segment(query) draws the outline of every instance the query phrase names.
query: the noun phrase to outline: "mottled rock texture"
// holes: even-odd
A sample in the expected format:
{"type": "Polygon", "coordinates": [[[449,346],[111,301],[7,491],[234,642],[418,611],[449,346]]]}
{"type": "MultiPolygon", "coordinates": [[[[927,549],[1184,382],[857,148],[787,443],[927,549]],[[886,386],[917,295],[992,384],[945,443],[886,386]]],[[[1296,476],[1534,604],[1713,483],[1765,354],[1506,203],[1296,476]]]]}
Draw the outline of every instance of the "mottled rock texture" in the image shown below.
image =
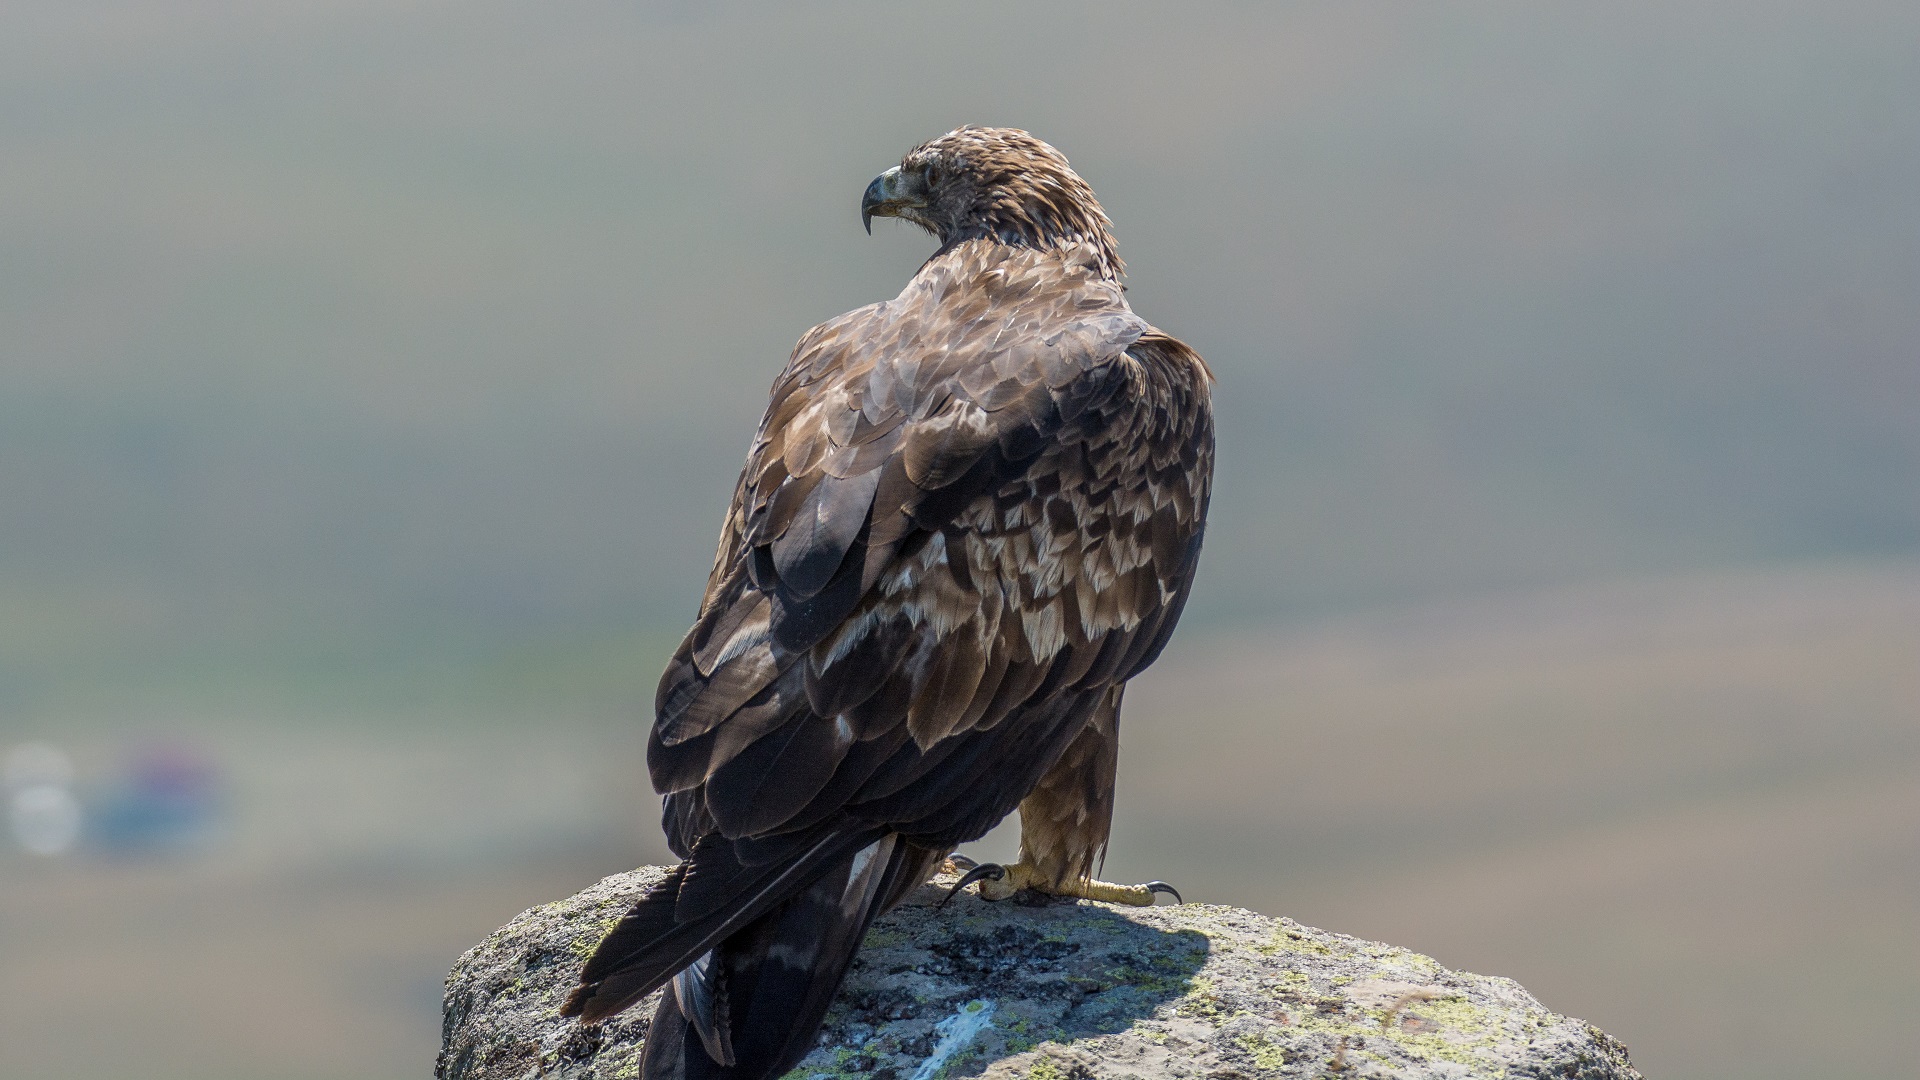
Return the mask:
{"type": "MultiPolygon", "coordinates": [[[[813,1052],[788,1080],[950,1080],[977,1076],[1026,1080],[1202,1080],[1275,1080],[1286,1077],[1639,1079],[1622,1044],[1582,1021],[1552,1014],[1512,980],[1450,971],[1423,955],[1233,908],[1195,904],[1131,910],[1090,903],[987,903],[965,894],[936,911],[942,889],[930,886],[873,927],[813,1052]]],[[[439,1080],[514,1080],[536,1077],[607,1080],[635,1077],[654,999],[597,1028],[561,1020],[555,1012],[597,940],[663,870],[646,868],[606,879],[573,897],[527,911],[462,957],[448,976],[439,1080]]]]}

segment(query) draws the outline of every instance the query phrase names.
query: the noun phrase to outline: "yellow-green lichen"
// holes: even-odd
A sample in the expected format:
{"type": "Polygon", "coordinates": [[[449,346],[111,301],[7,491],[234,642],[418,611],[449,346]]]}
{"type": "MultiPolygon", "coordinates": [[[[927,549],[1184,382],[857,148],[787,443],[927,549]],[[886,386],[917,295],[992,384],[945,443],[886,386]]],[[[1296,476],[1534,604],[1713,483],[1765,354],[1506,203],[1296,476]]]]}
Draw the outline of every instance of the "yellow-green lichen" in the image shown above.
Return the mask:
{"type": "Polygon", "coordinates": [[[598,945],[613,929],[623,916],[616,914],[602,919],[596,924],[592,932],[574,939],[569,945],[569,950],[576,959],[584,959],[591,955],[598,945]]]}
{"type": "Polygon", "coordinates": [[[1266,941],[1254,947],[1257,952],[1270,956],[1280,952],[1293,952],[1324,956],[1335,956],[1335,950],[1329,946],[1313,939],[1299,929],[1280,927],[1266,941]]]}
{"type": "Polygon", "coordinates": [[[933,1074],[933,1080],[948,1080],[952,1077],[964,1074],[982,1061],[984,1055],[978,1048],[963,1051],[933,1074]]]}
{"type": "Polygon", "coordinates": [[[1458,995],[1401,1006],[1395,1019],[1413,1016],[1439,1027],[1437,1031],[1408,1031],[1399,1023],[1390,1023],[1391,1008],[1370,1010],[1363,1014],[1364,1019],[1303,1013],[1295,1024],[1295,1030],[1339,1036],[1348,1046],[1348,1054],[1364,1054],[1362,1039],[1385,1039],[1405,1053],[1418,1059],[1444,1061],[1472,1066],[1486,1063],[1486,1054],[1496,1043],[1499,1028],[1494,1011],[1477,1006],[1458,995]]]}
{"type": "Polygon", "coordinates": [[[1002,1025],[1007,1049],[1009,1053],[1016,1054],[1025,1052],[1040,1044],[1041,1040],[1033,1036],[1031,1019],[1025,1017],[1017,1017],[1002,1025]]]}
{"type": "Polygon", "coordinates": [[[1252,1058],[1256,1067],[1264,1071],[1273,1071],[1282,1068],[1286,1061],[1283,1050],[1261,1033],[1247,1033],[1238,1037],[1237,1042],[1252,1058]]]}
{"type": "Polygon", "coordinates": [[[1042,1056],[1026,1072],[1027,1080],[1066,1080],[1066,1075],[1052,1058],[1042,1056]]]}
{"type": "MultiPolygon", "coordinates": [[[[1189,990],[1195,978],[1190,969],[1169,957],[1157,957],[1145,966],[1133,966],[1109,969],[1106,973],[1109,979],[1122,985],[1137,987],[1155,994],[1172,994],[1189,990]]],[[[1070,979],[1071,982],[1086,982],[1081,979],[1070,979]]]]}
{"type": "Polygon", "coordinates": [[[1218,1026],[1227,1020],[1220,999],[1216,996],[1214,980],[1205,976],[1196,976],[1191,979],[1189,992],[1177,1004],[1174,1009],[1178,1014],[1206,1020],[1218,1026]]]}
{"type": "Polygon", "coordinates": [[[1279,985],[1276,989],[1280,992],[1298,995],[1308,992],[1310,988],[1310,980],[1306,973],[1295,970],[1289,970],[1281,973],[1277,978],[1279,985]]]}
{"type": "Polygon", "coordinates": [[[1493,1010],[1473,1004],[1462,995],[1452,995],[1408,1005],[1402,1009],[1403,1015],[1417,1015],[1424,1019],[1433,1021],[1445,1028],[1478,1035],[1489,1031],[1497,1027],[1497,1017],[1493,1010]]]}
{"type": "Polygon", "coordinates": [[[1432,957],[1409,950],[1404,957],[1398,958],[1400,962],[1411,968],[1426,973],[1434,973],[1443,970],[1439,962],[1432,957]]]}

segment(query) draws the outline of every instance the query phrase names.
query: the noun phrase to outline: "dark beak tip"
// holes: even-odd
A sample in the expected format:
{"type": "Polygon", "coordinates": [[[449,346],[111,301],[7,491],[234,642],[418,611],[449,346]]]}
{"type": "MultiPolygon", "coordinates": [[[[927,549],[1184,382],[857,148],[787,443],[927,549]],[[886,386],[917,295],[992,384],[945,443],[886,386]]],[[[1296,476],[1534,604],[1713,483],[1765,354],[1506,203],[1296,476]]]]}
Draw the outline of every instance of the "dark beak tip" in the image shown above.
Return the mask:
{"type": "Polygon", "coordinates": [[[883,207],[887,201],[887,193],[884,182],[885,174],[874,178],[864,191],[861,202],[861,215],[863,227],[869,236],[871,235],[871,220],[875,216],[874,211],[883,207]]]}

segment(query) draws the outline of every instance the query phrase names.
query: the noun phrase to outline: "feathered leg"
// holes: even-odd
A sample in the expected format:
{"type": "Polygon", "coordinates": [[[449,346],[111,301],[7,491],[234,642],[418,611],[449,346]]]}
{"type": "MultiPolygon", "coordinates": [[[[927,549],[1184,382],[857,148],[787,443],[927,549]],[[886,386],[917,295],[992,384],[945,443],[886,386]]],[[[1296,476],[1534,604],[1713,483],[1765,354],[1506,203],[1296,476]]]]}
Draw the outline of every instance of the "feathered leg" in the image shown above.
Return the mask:
{"type": "Polygon", "coordinates": [[[1118,720],[1124,684],[1116,684],[1107,691],[1084,728],[1020,805],[1021,843],[1019,861],[1010,866],[981,865],[970,868],[963,882],[979,881],[979,894],[989,901],[1007,898],[1026,888],[1047,894],[1138,906],[1152,905],[1156,893],[1179,895],[1162,881],[1128,886],[1093,879],[1105,853],[1111,825],[1118,757],[1118,720]]]}

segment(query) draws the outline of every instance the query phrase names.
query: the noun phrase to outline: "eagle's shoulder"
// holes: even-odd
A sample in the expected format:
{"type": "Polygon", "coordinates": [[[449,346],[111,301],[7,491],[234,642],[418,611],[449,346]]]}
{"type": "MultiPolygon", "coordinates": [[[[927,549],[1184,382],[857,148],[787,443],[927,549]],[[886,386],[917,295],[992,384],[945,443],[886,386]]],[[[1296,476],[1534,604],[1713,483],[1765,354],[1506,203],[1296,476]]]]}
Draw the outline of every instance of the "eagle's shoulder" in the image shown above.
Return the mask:
{"type": "Polygon", "coordinates": [[[898,297],[859,308],[819,324],[801,336],[776,382],[761,427],[762,437],[823,420],[821,406],[859,408],[873,420],[888,409],[921,420],[959,399],[993,412],[1040,385],[1057,395],[1068,385],[1124,359],[1130,347],[1154,330],[1130,310],[1118,285],[1093,273],[1092,257],[962,248],[924,265],[898,297]]]}

